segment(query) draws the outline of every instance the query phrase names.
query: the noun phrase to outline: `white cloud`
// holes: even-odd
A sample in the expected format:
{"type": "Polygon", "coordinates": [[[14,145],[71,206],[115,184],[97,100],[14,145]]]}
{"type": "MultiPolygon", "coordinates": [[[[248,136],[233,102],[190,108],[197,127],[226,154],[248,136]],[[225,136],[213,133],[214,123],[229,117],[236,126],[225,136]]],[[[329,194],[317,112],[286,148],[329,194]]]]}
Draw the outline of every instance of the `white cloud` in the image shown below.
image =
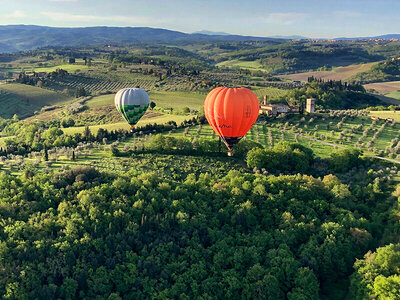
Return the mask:
{"type": "Polygon", "coordinates": [[[15,10],[14,12],[7,16],[8,18],[15,19],[19,19],[27,17],[27,14],[24,12],[19,10],[15,10]]]}
{"type": "Polygon", "coordinates": [[[129,25],[133,26],[134,25],[155,25],[160,24],[165,22],[165,20],[155,19],[147,17],[137,16],[120,16],[116,15],[112,16],[83,15],[79,15],[66,13],[54,12],[42,12],[41,14],[48,17],[53,21],[61,21],[67,23],[97,23],[99,24],[107,22],[111,22],[115,24],[124,25],[128,26],[129,25]]]}
{"type": "Polygon", "coordinates": [[[288,12],[286,13],[272,13],[268,14],[266,18],[265,17],[264,22],[273,24],[286,25],[290,25],[304,19],[304,18],[308,15],[304,13],[288,12]]]}

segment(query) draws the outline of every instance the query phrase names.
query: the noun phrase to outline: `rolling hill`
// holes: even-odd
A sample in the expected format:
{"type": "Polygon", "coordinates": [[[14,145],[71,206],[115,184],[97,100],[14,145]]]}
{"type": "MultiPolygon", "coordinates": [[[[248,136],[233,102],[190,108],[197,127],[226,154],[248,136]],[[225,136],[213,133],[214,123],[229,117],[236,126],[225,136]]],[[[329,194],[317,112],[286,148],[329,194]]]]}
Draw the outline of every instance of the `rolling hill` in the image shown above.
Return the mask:
{"type": "Polygon", "coordinates": [[[59,93],[37,87],[19,84],[0,84],[0,117],[5,118],[9,118],[16,114],[20,118],[24,118],[33,115],[35,111],[39,111],[42,107],[64,103],[72,100],[70,97],[59,93]]]}
{"type": "Polygon", "coordinates": [[[334,39],[337,40],[361,40],[378,39],[384,39],[388,40],[393,39],[400,39],[400,34],[386,34],[382,35],[369,37],[341,37],[334,39]]]}
{"type": "MultiPolygon", "coordinates": [[[[263,37],[236,35],[232,35],[224,32],[200,31],[189,34],[177,31],[158,28],[142,27],[108,27],[104,26],[90,27],[76,27],[72,28],[64,27],[54,27],[31,25],[2,25],[0,28],[0,53],[13,52],[24,50],[29,50],[41,47],[52,46],[78,46],[97,45],[114,44],[123,45],[136,43],[151,42],[173,43],[180,42],[197,42],[206,41],[211,42],[244,41],[274,41],[278,43],[283,43],[289,39],[308,39],[302,36],[281,36],[277,35],[270,37],[263,37]]],[[[400,34],[388,34],[383,36],[371,37],[337,38],[336,40],[393,39],[400,39],[400,34]]]]}
{"type": "Polygon", "coordinates": [[[345,80],[350,77],[360,72],[364,72],[369,70],[375,63],[366,63],[362,64],[356,64],[342,67],[338,67],[334,68],[330,71],[315,71],[299,73],[284,75],[280,76],[280,77],[293,80],[307,81],[308,78],[312,76],[316,78],[320,78],[326,80],[345,80]]]}
{"type": "Polygon", "coordinates": [[[157,28],[139,27],[90,27],[64,28],[29,25],[6,25],[0,27],[0,52],[11,52],[34,49],[39,47],[54,46],[81,46],[94,45],[117,44],[129,44],[145,42],[160,42],[165,43],[188,42],[213,41],[247,41],[251,40],[258,41],[263,41],[274,40],[270,38],[234,35],[213,35],[197,33],[190,34],[169,30],[157,28]]]}

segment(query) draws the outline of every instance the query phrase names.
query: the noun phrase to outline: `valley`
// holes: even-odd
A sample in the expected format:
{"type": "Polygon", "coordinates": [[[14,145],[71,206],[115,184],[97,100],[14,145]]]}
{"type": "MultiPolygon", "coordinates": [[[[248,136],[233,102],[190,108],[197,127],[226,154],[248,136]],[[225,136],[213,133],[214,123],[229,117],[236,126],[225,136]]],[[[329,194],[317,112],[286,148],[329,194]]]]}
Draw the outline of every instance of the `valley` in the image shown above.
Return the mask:
{"type": "Polygon", "coordinates": [[[397,39],[301,40],[223,35],[189,34],[164,29],[127,27],[51,28],[12,26],[4,34],[0,28],[0,65],[0,299],[216,299],[393,299],[398,290],[390,285],[398,274],[399,233],[400,159],[400,102],[399,67],[395,58],[400,56],[400,43],[397,39]],[[129,95],[117,96],[117,111],[115,103],[116,92],[129,87],[129,95]],[[382,261],[390,261],[394,268],[389,270],[382,261]],[[27,40],[27,32],[36,34],[35,39],[27,40]],[[238,142],[227,150],[228,140],[238,142]],[[206,96],[209,101],[210,109],[204,109],[206,96]],[[240,126],[241,135],[231,133],[240,126]]]}

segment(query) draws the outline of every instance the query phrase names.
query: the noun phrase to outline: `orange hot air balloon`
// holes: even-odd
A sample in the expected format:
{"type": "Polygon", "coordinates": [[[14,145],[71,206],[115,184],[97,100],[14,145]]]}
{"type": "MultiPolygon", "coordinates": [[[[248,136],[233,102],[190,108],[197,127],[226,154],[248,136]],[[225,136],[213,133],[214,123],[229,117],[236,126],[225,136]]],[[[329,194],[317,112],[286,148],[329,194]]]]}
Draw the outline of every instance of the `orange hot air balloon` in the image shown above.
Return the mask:
{"type": "Polygon", "coordinates": [[[259,104],[257,96],[250,90],[246,88],[237,88],[217,87],[208,94],[204,102],[204,111],[206,119],[216,133],[221,137],[228,149],[228,155],[232,156],[232,146],[239,142],[242,137],[248,132],[257,119],[259,112],[259,104]]]}

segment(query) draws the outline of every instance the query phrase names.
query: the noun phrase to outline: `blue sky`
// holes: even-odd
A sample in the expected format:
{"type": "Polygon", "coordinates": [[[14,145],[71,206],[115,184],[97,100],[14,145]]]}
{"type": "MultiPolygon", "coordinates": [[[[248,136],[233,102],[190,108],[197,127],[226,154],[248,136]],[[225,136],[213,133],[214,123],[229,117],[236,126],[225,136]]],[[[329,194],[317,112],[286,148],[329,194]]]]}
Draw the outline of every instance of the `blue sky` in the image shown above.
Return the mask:
{"type": "Polygon", "coordinates": [[[300,1],[290,0],[249,0],[245,1],[229,0],[204,0],[200,1],[178,0],[65,0],[0,0],[0,24],[31,24],[63,27],[92,26],[143,26],[164,28],[188,33],[201,30],[220,31],[236,34],[262,36],[285,35],[299,35],[324,38],[337,37],[371,36],[390,33],[400,33],[400,0],[304,0],[300,1]]]}

